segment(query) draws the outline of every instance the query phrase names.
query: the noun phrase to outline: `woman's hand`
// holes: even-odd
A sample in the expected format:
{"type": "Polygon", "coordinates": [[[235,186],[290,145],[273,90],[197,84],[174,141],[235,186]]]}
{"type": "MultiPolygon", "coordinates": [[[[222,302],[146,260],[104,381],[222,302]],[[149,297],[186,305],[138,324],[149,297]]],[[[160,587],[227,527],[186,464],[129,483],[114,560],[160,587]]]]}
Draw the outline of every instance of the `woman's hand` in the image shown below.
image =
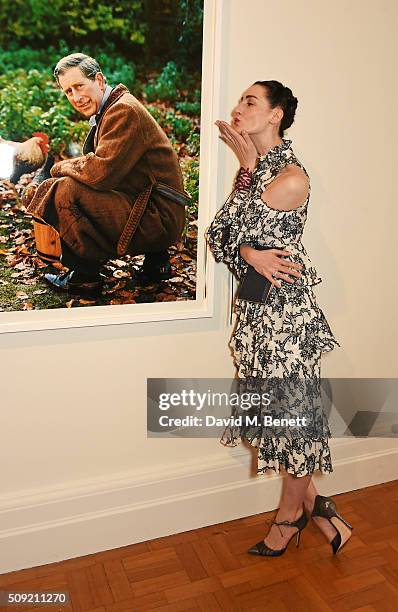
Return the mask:
{"type": "Polygon", "coordinates": [[[282,256],[289,256],[292,254],[285,250],[278,249],[258,250],[253,248],[248,245],[240,245],[240,254],[245,261],[254,268],[257,272],[265,277],[276,287],[280,289],[281,285],[274,279],[279,278],[291,283],[296,282],[290,276],[301,278],[302,274],[298,271],[304,268],[302,264],[297,263],[282,259],[282,256]]]}
{"type": "Polygon", "coordinates": [[[252,171],[255,169],[257,160],[257,151],[253,142],[247,132],[242,130],[241,134],[234,129],[231,125],[224,121],[219,120],[215,122],[219,129],[220,133],[219,137],[230,147],[237,157],[241,167],[246,168],[252,171]]]}

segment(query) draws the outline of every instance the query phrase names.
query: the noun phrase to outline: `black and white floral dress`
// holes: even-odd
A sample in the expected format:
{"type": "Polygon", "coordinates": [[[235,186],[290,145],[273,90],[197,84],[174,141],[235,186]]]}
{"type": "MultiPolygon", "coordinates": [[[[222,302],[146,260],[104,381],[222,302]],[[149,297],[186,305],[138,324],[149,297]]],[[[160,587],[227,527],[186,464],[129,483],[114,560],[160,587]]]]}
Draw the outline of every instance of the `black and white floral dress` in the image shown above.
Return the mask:
{"type": "Polygon", "coordinates": [[[320,359],[323,352],[329,351],[339,344],[332,333],[324,314],[318,305],[313,289],[321,280],[301,241],[307,214],[310,192],[305,203],[296,209],[288,211],[272,209],[262,200],[261,195],[265,188],[287,164],[297,165],[309,176],[291,148],[291,140],[284,139],[259,159],[249,191],[234,190],[217,214],[206,233],[207,240],[216,260],[225,262],[239,280],[247,270],[247,264],[239,254],[240,244],[250,244],[255,247],[267,246],[286,249],[293,254],[285,259],[303,264],[302,277],[292,284],[280,279],[281,288],[272,287],[266,303],[262,304],[239,300],[235,300],[236,325],[230,342],[239,380],[287,380],[314,381],[318,392],[316,399],[308,402],[308,395],[303,397],[298,411],[316,425],[309,435],[290,436],[271,433],[269,428],[227,426],[219,442],[228,446],[235,446],[244,438],[258,449],[258,474],[271,469],[278,472],[281,468],[297,476],[304,476],[318,469],[324,472],[332,472],[332,465],[328,441],[330,434],[319,391],[320,371],[320,359]]]}

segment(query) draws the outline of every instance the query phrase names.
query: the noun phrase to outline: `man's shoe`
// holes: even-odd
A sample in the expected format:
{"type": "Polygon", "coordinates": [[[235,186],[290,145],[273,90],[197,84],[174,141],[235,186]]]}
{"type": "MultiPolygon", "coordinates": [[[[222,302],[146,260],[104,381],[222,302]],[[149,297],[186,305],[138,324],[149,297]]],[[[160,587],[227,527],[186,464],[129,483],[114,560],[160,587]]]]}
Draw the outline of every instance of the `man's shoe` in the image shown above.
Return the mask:
{"type": "Polygon", "coordinates": [[[142,286],[153,284],[157,284],[163,281],[170,279],[172,275],[171,270],[171,265],[168,260],[166,263],[160,266],[152,266],[145,268],[145,266],[136,274],[135,279],[137,283],[142,286]]]}
{"type": "Polygon", "coordinates": [[[88,297],[97,297],[101,295],[103,284],[102,279],[78,282],[73,280],[76,275],[76,271],[72,270],[71,271],[58,274],[45,274],[44,278],[52,287],[58,291],[63,291],[67,292],[71,295],[78,295],[88,297]]]}

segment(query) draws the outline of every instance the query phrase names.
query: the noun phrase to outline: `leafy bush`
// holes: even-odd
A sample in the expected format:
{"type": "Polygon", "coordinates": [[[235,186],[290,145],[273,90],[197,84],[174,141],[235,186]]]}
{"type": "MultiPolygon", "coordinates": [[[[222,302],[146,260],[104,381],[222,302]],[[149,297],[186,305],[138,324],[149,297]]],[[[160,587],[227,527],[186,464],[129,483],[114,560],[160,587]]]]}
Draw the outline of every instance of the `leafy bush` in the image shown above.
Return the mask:
{"type": "Polygon", "coordinates": [[[177,102],[175,106],[176,106],[176,110],[177,110],[183,114],[187,115],[196,116],[200,115],[201,109],[201,105],[200,101],[196,102],[183,101],[181,102],[177,102]]]}
{"type": "Polygon", "coordinates": [[[189,142],[190,146],[195,147],[193,135],[196,129],[195,121],[191,117],[184,116],[169,109],[153,105],[146,105],[147,109],[173,142],[177,141],[182,142],[189,142]]]}
{"type": "Polygon", "coordinates": [[[180,141],[185,141],[191,134],[194,128],[193,123],[191,119],[175,113],[168,113],[167,120],[170,127],[176,138],[180,141]]]}
{"type": "Polygon", "coordinates": [[[163,101],[175,101],[179,96],[178,88],[181,86],[182,76],[174,61],[170,61],[165,66],[157,79],[151,79],[148,84],[144,85],[142,88],[144,94],[149,102],[158,100],[163,101]]]}
{"type": "Polygon", "coordinates": [[[54,65],[58,59],[69,52],[82,50],[87,46],[91,49],[97,47],[96,52],[108,52],[110,47],[129,62],[159,68],[160,63],[172,61],[188,70],[196,70],[201,61],[204,0],[119,0],[112,2],[100,0],[31,0],[16,0],[12,2],[0,2],[0,47],[13,51],[20,49],[20,59],[24,54],[24,48],[36,49],[36,54],[28,52],[25,62],[20,62],[16,67],[40,69],[40,65],[54,65]],[[54,53],[47,57],[42,52],[43,45],[52,46],[54,53]]]}
{"type": "Polygon", "coordinates": [[[198,156],[200,151],[200,134],[197,132],[191,132],[186,141],[187,150],[190,155],[193,156],[198,156]]]}
{"type": "MultiPolygon", "coordinates": [[[[43,78],[47,77],[52,79],[53,68],[60,58],[68,54],[74,50],[68,48],[64,42],[60,41],[59,47],[57,48],[51,46],[46,49],[40,51],[29,48],[9,50],[7,51],[0,49],[0,74],[6,74],[19,69],[23,69],[28,72],[33,70],[37,70],[43,73],[43,78]]],[[[129,89],[133,88],[136,77],[136,69],[133,61],[126,62],[113,48],[108,42],[108,50],[104,52],[104,45],[99,52],[94,48],[86,46],[82,46],[80,51],[96,58],[109,83],[115,85],[121,82],[126,85],[129,89]]]]}
{"type": "Polygon", "coordinates": [[[179,0],[178,12],[176,12],[177,24],[177,28],[179,32],[178,41],[175,50],[175,59],[183,66],[196,65],[200,61],[202,53],[203,25],[203,0],[179,0]]]}
{"type": "Polygon", "coordinates": [[[186,208],[185,223],[182,236],[185,241],[189,228],[191,221],[197,220],[198,210],[199,182],[199,161],[188,157],[179,158],[184,180],[184,190],[192,197],[186,208]]]}
{"type": "Polygon", "coordinates": [[[55,43],[62,37],[72,46],[79,45],[79,41],[97,38],[102,35],[120,42],[133,43],[141,47],[145,42],[145,34],[147,27],[144,12],[145,8],[143,0],[120,0],[116,3],[93,0],[85,0],[84,4],[79,0],[20,0],[16,2],[2,2],[0,10],[0,45],[6,45],[16,39],[23,43],[41,41],[48,41],[55,43]]]}
{"type": "Polygon", "coordinates": [[[56,87],[51,77],[36,70],[31,70],[27,73],[20,69],[8,73],[0,77],[0,134],[6,139],[20,141],[30,137],[34,131],[43,131],[49,135],[52,151],[59,152],[64,150],[70,140],[83,139],[88,129],[86,121],[78,121],[79,116],[67,100],[56,87]]]}
{"type": "Polygon", "coordinates": [[[36,50],[29,48],[14,48],[13,50],[7,49],[9,50],[0,49],[0,74],[5,74],[10,71],[13,71],[19,68],[27,70],[38,70],[48,72],[49,76],[51,73],[51,65],[56,61],[52,61],[57,51],[52,47],[41,50],[36,50]]]}

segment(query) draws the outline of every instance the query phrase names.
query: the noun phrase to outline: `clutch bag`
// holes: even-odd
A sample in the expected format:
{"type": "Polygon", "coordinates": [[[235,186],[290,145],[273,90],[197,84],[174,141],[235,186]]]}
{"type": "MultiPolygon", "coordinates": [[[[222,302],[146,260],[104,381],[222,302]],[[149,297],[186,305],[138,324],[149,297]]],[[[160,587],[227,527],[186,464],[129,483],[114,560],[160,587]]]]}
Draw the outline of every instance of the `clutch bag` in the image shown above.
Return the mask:
{"type": "MultiPolygon", "coordinates": [[[[237,299],[257,303],[266,303],[267,298],[273,284],[265,277],[256,271],[254,267],[249,264],[247,270],[242,279],[237,294],[237,299]]],[[[255,247],[259,250],[266,250],[276,247],[255,247]]]]}

